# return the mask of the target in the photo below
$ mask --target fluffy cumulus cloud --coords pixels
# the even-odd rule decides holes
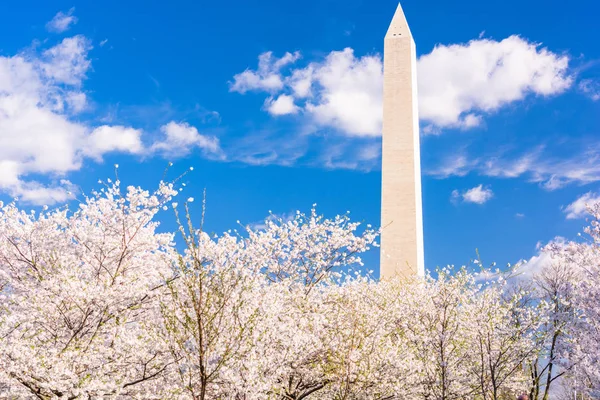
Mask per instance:
[[[425,122],[423,133],[440,133],[443,128],[469,129],[480,125],[486,115],[496,112],[503,106],[523,99],[529,95],[549,96],[565,92],[574,82],[569,72],[569,56],[560,55],[518,36],[511,36],[501,41],[480,38],[465,44],[438,45],[431,53],[421,56],[418,61],[419,117]],[[236,92],[261,91],[269,94],[265,109],[273,115],[301,114],[317,127],[334,129],[349,136],[376,136],[381,134],[383,69],[380,55],[356,56],[351,48],[340,51],[333,51],[320,61],[314,61],[303,67],[295,66],[301,55],[288,53],[278,59],[270,52],[260,54],[257,70],[249,69],[235,76],[229,90]],[[580,90],[593,91],[589,83]]]
[[[482,184],[462,192],[455,190],[452,193],[451,197],[451,201],[456,202],[461,200],[466,203],[483,204],[490,200],[493,196],[493,191],[489,188],[485,188]]]
[[[356,57],[352,49],[347,48],[342,51],[333,51],[321,61],[313,62],[302,68],[294,68],[282,69],[283,66],[289,66],[299,59],[298,52],[293,55],[288,53],[278,60],[270,52],[259,55],[259,65],[257,71],[247,70],[235,76],[230,88],[233,91],[244,93],[250,90],[261,90],[272,94],[281,93],[277,98],[271,97],[266,100],[266,110],[273,115],[295,114],[300,112],[310,120],[315,126],[333,128],[342,133],[352,136],[378,136],[381,130],[382,85],[383,81],[381,60],[379,56],[370,56]]]
[[[305,108],[318,124],[325,126],[331,126],[351,136],[376,136],[380,134],[382,117],[381,113],[382,95],[381,90],[383,82],[381,60],[376,56],[355,57],[352,49],[347,48],[340,52],[331,52],[322,64],[314,64],[308,67],[312,71],[313,81],[317,94],[313,100],[307,101]]]
[[[172,121],[160,128],[164,138],[154,143],[151,148],[152,151],[162,153],[169,157],[179,157],[187,155],[195,148],[201,149],[206,154],[220,157],[222,153],[219,144],[219,139],[213,136],[208,136],[200,134],[196,128],[186,123],[180,123]]]
[[[265,52],[259,56],[259,61],[257,70],[252,70],[248,69],[241,73],[234,76],[234,81],[230,86],[230,90],[235,92],[244,93],[251,91],[257,91],[276,92],[284,88],[284,84],[281,69],[285,66],[298,60],[300,56],[299,52],[293,53],[286,53],[282,58],[275,58],[271,52]]]
[[[78,19],[73,15],[75,9],[71,8],[68,12],[65,13],[61,11],[56,14],[51,21],[46,24],[46,29],[51,32],[61,33],[66,31],[73,25],[77,23]]]
[[[103,125],[97,126],[81,118],[80,113],[86,109],[88,100],[82,85],[92,64],[88,55],[92,47],[90,41],[84,36],[79,35],[63,39],[58,44],[37,52],[28,51],[11,56],[0,56],[0,191],[23,201],[38,204],[49,204],[66,200],[73,196],[74,186],[64,177],[67,173],[80,169],[85,159],[102,161],[103,155],[113,152],[129,154],[187,154],[193,147],[214,153],[219,148],[216,139],[199,135],[195,128],[182,124],[171,123],[163,127],[164,137],[154,144],[144,145],[142,139],[142,131],[131,127]],[[42,184],[29,178],[34,175],[51,177],[51,183]]]
[[[563,211],[566,215],[566,219],[576,219],[585,218],[588,214],[588,207],[600,202],[600,195],[597,195],[591,192],[588,192],[577,199],[573,202],[567,206],[563,208]]]
[[[85,37],[77,36],[63,40],[57,45],[48,49],[38,56],[21,54],[10,57],[0,57],[0,162],[3,166],[0,170],[0,190],[6,191],[15,196],[26,198],[32,189],[37,193],[35,198],[42,198],[42,188],[34,182],[22,182],[21,177],[34,173],[41,174],[47,173],[61,174],[78,169],[81,164],[81,150],[84,144],[87,131],[85,126],[70,119],[86,106],[85,94],[81,89],[81,83],[90,65],[86,55],[92,46]],[[57,193],[67,193],[62,187],[47,188],[51,198],[61,197]]]
[[[145,150],[141,140],[142,131],[140,130],[122,126],[109,126],[105,125],[93,129],[87,138],[87,144],[83,153],[101,162],[102,154],[113,152],[119,152],[135,154],[140,154]]]
[[[418,62],[419,84],[419,111],[422,119],[436,126],[470,128],[480,124],[484,114],[494,112],[504,105],[523,99],[529,94],[548,96],[563,92],[571,86],[573,80],[568,70],[569,57],[565,55],[558,55],[535,43],[530,42],[519,36],[511,36],[501,41],[486,39],[473,40],[466,44],[444,45],[436,46],[432,52],[421,57]]]
[[[277,98],[269,97],[265,102],[265,107],[270,114],[275,115],[279,115],[294,114],[299,111],[299,107],[294,104],[294,99],[291,95],[281,94]]]

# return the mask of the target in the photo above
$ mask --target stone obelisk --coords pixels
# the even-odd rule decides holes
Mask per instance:
[[[416,52],[415,44],[402,8],[399,4],[386,34],[384,42],[383,130],[382,149],[382,189],[380,273],[382,280],[396,276],[407,277],[424,274],[424,262],[419,130],[417,87]]]

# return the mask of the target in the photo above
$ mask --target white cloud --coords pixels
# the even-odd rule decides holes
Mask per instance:
[[[451,192],[450,200],[452,203],[457,204],[460,200],[461,196],[459,190],[455,189]]]
[[[86,104],[85,95],[80,89],[81,83],[90,64],[86,54],[90,48],[85,37],[77,36],[72,38],[67,38],[57,45],[43,52],[41,56],[19,54],[11,57],[0,57],[0,159],[1,167],[0,190],[22,198],[40,199],[46,188],[50,199],[65,196],[66,191],[61,186],[42,188],[38,183],[21,181],[23,177],[29,174],[63,174],[81,167],[81,149],[85,140],[87,129],[84,125],[70,120],[70,116],[82,110]]]
[[[543,272],[543,270],[550,267],[553,263],[551,252],[547,251],[546,246],[557,246],[561,247],[567,245],[567,240],[563,237],[557,236],[545,245],[541,241],[537,242],[536,247],[537,254],[533,256],[528,260],[521,260],[515,264],[515,274],[516,282],[531,282],[533,278]]]
[[[258,69],[254,71],[248,69],[241,73],[234,76],[234,81],[230,85],[230,91],[242,93],[255,90],[259,91],[274,92],[281,90],[284,85],[282,79],[281,70],[283,67],[296,61],[301,57],[298,52],[292,53],[286,53],[281,59],[274,58],[272,52],[264,52],[259,57]]]
[[[541,182],[540,185],[543,188],[548,191],[552,191],[560,189],[564,187],[570,183],[567,179],[554,175],[552,175],[546,180]]]
[[[100,161],[103,154],[116,151],[125,153],[140,154],[145,150],[141,140],[142,131],[135,129],[122,126],[109,126],[105,125],[94,129],[87,138],[88,144],[84,151],[89,156]]]
[[[90,41],[86,37],[80,35],[64,39],[56,45],[38,53],[30,51],[12,56],[0,56],[0,191],[27,202],[38,204],[48,204],[72,198],[73,184],[64,179],[57,179],[72,171],[79,170],[86,158],[101,161],[106,153],[115,152],[140,155],[157,153],[172,157],[188,154],[194,148],[199,148],[214,157],[221,154],[217,138],[198,134],[197,129],[185,124],[169,123],[161,128],[164,139],[147,148],[142,142],[143,131],[129,127],[104,125],[96,127],[80,121],[77,114],[86,109],[88,100],[82,86],[91,65],[88,53],[91,49]],[[51,177],[53,182],[45,185],[27,178],[33,174]]]
[[[64,84],[74,86],[80,86],[86,74],[90,67],[91,63],[87,57],[89,52],[92,48],[89,40],[81,35],[66,38],[59,44],[47,50],[42,53],[42,60],[47,61],[41,63],[40,66],[43,70],[45,78],[56,84]]]
[[[513,178],[518,177],[531,170],[537,166],[543,149],[542,148],[538,148],[508,162],[497,157],[489,157],[487,161],[482,165],[485,175],[494,177]]]
[[[541,250],[538,254],[533,256],[528,260],[523,260],[519,261],[516,265],[515,272],[517,282],[530,282],[534,277],[538,275],[545,269],[551,266],[553,261],[550,253],[546,251]]]
[[[580,197],[563,209],[563,211],[566,215],[566,219],[577,219],[584,218],[588,213],[588,206],[592,206],[593,204],[600,203],[600,195],[596,195],[591,192],[588,192]]]
[[[152,145],[151,150],[161,153],[169,157],[180,157],[189,154],[193,148],[201,148],[206,154],[218,157],[222,157],[222,152],[220,147],[218,138],[211,136],[201,135],[196,128],[186,123],[179,123],[172,121],[159,128],[164,135],[164,139],[156,142]]]
[[[470,189],[462,195],[465,202],[467,202],[479,204],[483,204],[490,200],[493,196],[493,193],[491,189],[485,188],[481,185]]]
[[[440,165],[425,172],[428,174],[440,178],[446,178],[452,176],[458,176],[460,177],[465,176],[475,168],[480,163],[479,159],[471,159],[467,156],[463,154],[459,154],[445,159]]]
[[[477,186],[462,192],[462,193],[457,190],[453,190],[451,197],[451,202],[456,202],[461,199],[463,202],[468,203],[483,204],[490,200],[493,196],[493,191],[488,188],[484,188],[482,185]]]
[[[87,97],[85,93],[81,92],[69,92],[64,95],[65,99],[65,103],[70,110],[74,114],[81,112],[87,108]]]
[[[353,144],[346,142],[339,142],[332,144],[322,145],[323,151],[318,163],[328,168],[335,169],[344,169],[369,171],[379,166],[381,154],[381,145],[380,141],[374,141],[366,139],[362,139],[358,142]]]
[[[234,160],[251,165],[274,165],[289,166],[293,165],[309,151],[309,137],[301,133],[289,136],[283,135],[277,130],[262,128],[264,129],[246,131],[243,137],[230,144],[227,153],[228,160]]]
[[[452,176],[464,176],[470,173],[476,173],[483,176],[502,178],[511,178],[526,177],[530,182],[537,183],[544,189],[550,191],[556,190],[571,184],[587,184],[600,181],[600,145],[589,141],[580,145],[572,154],[567,155],[560,153],[552,152],[544,146],[538,146],[533,149],[519,155],[514,156],[503,154],[496,156],[489,156],[484,159],[470,157],[466,154],[461,154],[447,158],[441,161],[439,165],[431,167],[425,171],[426,174],[440,178],[446,178]]]
[[[61,33],[66,31],[73,25],[77,23],[77,18],[73,14],[75,9],[71,8],[67,13],[59,12],[53,17],[53,19],[46,24],[46,29],[51,32]]]
[[[0,191],[27,203],[48,204],[64,201],[73,197],[74,185],[64,178],[70,172],[79,170],[88,158],[101,163],[105,154],[114,152],[138,155],[160,155],[175,157],[188,154],[194,148],[202,149],[204,154],[213,158],[224,159],[217,138],[199,134],[195,128],[183,123],[172,122],[161,127],[163,138],[151,145],[144,145],[142,130],[124,126],[96,125],[83,119],[79,114],[88,108],[88,98],[82,87],[91,67],[89,53],[92,48],[90,40],[82,35],[62,39],[56,45],[35,50],[30,49],[12,56],[0,56]],[[43,176],[46,183],[32,179],[33,176]]]
[[[45,185],[27,178],[32,174],[49,176],[54,180],[80,168],[87,157],[101,162],[103,154],[110,152],[141,154],[144,148],[141,139],[142,131],[122,126],[107,126],[92,127],[76,119],[77,114],[87,107],[87,97],[81,86],[91,65],[88,55],[91,47],[88,39],[82,36],[74,36],[63,40],[56,45],[37,54],[31,52],[8,56],[0,56],[0,190],[23,201],[39,204],[63,201],[73,196],[72,184],[64,179]]]
[[[34,181],[25,182],[19,181],[16,187],[13,188],[13,194],[21,201],[36,205],[40,205],[56,203],[61,203],[74,198],[77,187],[67,180],[60,180],[59,184],[51,187],[46,186]]]
[[[272,97],[267,98],[265,102],[265,107],[271,115],[280,115],[295,114],[299,111],[299,107],[294,104],[294,98],[289,95],[281,94],[275,99]]]
[[[565,55],[558,55],[518,36],[514,35],[500,41],[485,39],[473,40],[466,44],[437,45],[431,53],[421,56],[418,62],[419,84],[419,109],[421,119],[442,127],[454,127],[469,128],[481,124],[483,114],[494,112],[504,105],[523,99],[529,94],[545,96],[561,93],[570,87],[572,82],[568,69],[569,57]]]
[[[352,48],[347,48],[342,51],[334,51],[327,55],[323,61],[311,63],[303,68],[292,69],[285,75],[280,67],[296,62],[300,57],[299,53],[287,54],[280,59],[274,58],[270,51],[259,55],[259,63],[257,71],[249,70],[234,76],[234,82],[229,89],[242,93],[252,90],[257,90],[274,94],[284,92],[274,101],[272,96],[266,100],[266,110],[274,115],[295,113],[301,110],[317,128],[329,127],[351,136],[377,136],[381,134],[382,84],[382,64],[379,56],[355,57]]]
[[[584,79],[579,82],[578,87],[579,91],[587,96],[594,101],[600,100],[600,83],[597,82],[590,79]]]
[[[318,88],[318,95],[307,101],[305,108],[317,123],[322,126],[333,127],[349,136],[376,136],[381,134],[382,112],[382,87],[383,83],[381,59],[377,56],[355,57],[352,49],[347,48],[342,51],[331,52],[322,63],[309,66],[313,72],[313,85]]]
[[[515,35],[500,41],[480,38],[465,44],[439,45],[431,53],[421,56],[418,61],[418,72],[419,110],[421,119],[427,123],[423,128],[423,133],[439,134],[446,127],[468,129],[482,125],[485,115],[496,112],[503,106],[523,99],[530,94],[544,96],[559,94],[571,87],[573,78],[568,73],[569,56],[560,55]],[[301,56],[297,53],[288,53],[280,59],[274,58],[272,52],[261,53],[257,70],[248,70],[234,76],[230,89],[242,93],[252,90],[266,92],[271,95],[270,102],[278,94],[293,97],[294,103],[317,128],[329,127],[349,136],[376,136],[381,134],[383,69],[380,55],[355,56],[351,47],[340,51],[332,51],[322,60],[284,71],[281,66],[294,64]]]
[[[289,84],[295,97],[300,99],[308,97],[312,97],[313,93],[312,88],[313,83],[314,75],[313,65],[309,65],[308,67],[301,69],[294,70],[289,80]]]
[[[480,172],[484,175],[510,178],[522,176],[529,176],[529,180],[540,184],[542,188],[550,191],[559,189],[573,183],[584,184],[600,181],[600,166],[598,162],[600,155],[600,147],[588,144],[574,154],[566,157],[562,155],[557,156],[544,151],[540,147],[514,159],[495,159],[493,163],[481,166]]]
[[[20,166],[18,162],[10,160],[0,160],[0,188],[12,187],[20,183],[18,178],[20,171]]]

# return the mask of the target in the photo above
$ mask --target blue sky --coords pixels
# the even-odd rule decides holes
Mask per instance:
[[[172,177],[192,166],[195,170],[186,176],[186,195],[199,199],[204,188],[208,191],[206,229],[217,232],[261,221],[270,211],[286,217],[298,209],[308,211],[314,202],[327,217],[351,211],[352,218],[379,226],[380,187],[381,59],[384,35],[397,5],[396,1],[328,0],[298,2],[266,1],[223,2],[161,1],[46,2],[25,0],[0,5],[0,199],[18,198],[23,206],[62,203],[98,187],[97,180],[113,176],[116,162],[123,183],[154,186],[169,161],[173,161]],[[417,44],[422,144],[425,255],[426,267],[469,263],[478,248],[485,263],[505,264],[536,255],[536,245],[560,236],[573,239],[585,224],[584,205],[600,195],[600,48],[597,44],[600,3],[584,0],[572,8],[556,1],[450,2],[405,0],[402,4]],[[376,270],[378,254],[367,256],[368,265]],[[165,227],[172,227],[172,216],[164,213]]]

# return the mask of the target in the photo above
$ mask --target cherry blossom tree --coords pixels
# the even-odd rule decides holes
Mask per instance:
[[[272,388],[270,392],[287,399],[302,399],[323,390],[338,378],[339,366],[334,365],[339,351],[331,334],[337,327],[331,320],[335,315],[336,302],[331,297],[341,278],[340,270],[357,268],[363,265],[359,255],[371,248],[377,236],[377,232],[368,226],[361,234],[357,234],[359,223],[351,223],[347,215],[326,219],[318,215],[313,207],[309,216],[298,212],[294,219],[286,222],[281,219],[267,221],[267,229],[255,232],[249,231],[248,247],[249,253],[275,291],[281,293],[278,310],[270,309],[277,321],[270,325],[278,327],[271,331],[272,338],[262,350],[266,359],[273,358],[267,375],[271,375]]]
[[[581,315],[580,310],[577,306],[575,296],[575,290],[577,278],[581,274],[577,270],[559,260],[555,260],[550,264],[544,267],[539,273],[535,275],[532,283],[536,296],[540,301],[540,314],[541,320],[535,345],[536,349],[535,355],[528,365],[531,382],[529,395],[532,400],[548,399],[557,380],[564,381],[563,377],[567,376],[578,363],[577,355],[573,351],[577,346],[577,333]]]
[[[472,362],[471,355],[473,349],[469,346],[464,308],[475,294],[476,290],[471,277],[464,271],[459,271],[456,275],[452,275],[449,270],[440,270],[438,280],[429,277],[421,281],[417,280],[408,285],[401,286],[395,311],[396,325],[394,332],[400,340],[407,341],[410,357],[415,365],[413,387],[409,392],[412,398],[460,399],[475,393],[476,386],[468,380],[467,367]]]
[[[194,229],[188,212],[187,231],[180,222],[180,231],[187,247],[178,257],[175,267],[175,278],[167,284],[169,290],[161,300],[161,308],[165,326],[165,342],[170,350],[176,365],[171,374],[173,392],[183,398],[190,398],[195,400],[244,397],[264,391],[255,378],[247,375],[248,368],[243,366],[254,341],[258,340],[256,328],[261,315],[260,302],[264,297],[259,295],[261,288],[254,266],[246,261],[244,242],[228,233],[213,241],[204,231]]]
[[[432,276],[375,281],[362,271],[361,255],[376,245],[377,230],[351,221],[348,214],[327,219],[312,209],[307,215],[299,212],[290,220],[269,217],[262,229],[247,228],[212,236],[194,225],[186,203],[178,235],[157,232],[156,213],[171,206],[178,211],[173,184],[162,183],[154,193],[131,187],[123,191],[118,180],[83,200],[74,211],[66,207],[27,213],[15,204],[0,205],[0,397],[11,399],[181,399],[281,400],[504,399],[528,388],[532,398],[547,400],[558,378],[590,397],[600,396],[600,321],[600,223],[595,220],[587,231],[591,238],[588,242],[549,246],[555,262],[528,284],[509,285],[503,275],[474,274],[465,269],[444,268]],[[600,206],[590,210],[600,218]]]
[[[330,382],[331,344],[327,337],[325,293],[339,275],[339,269],[360,265],[359,254],[369,249],[376,237],[376,232],[368,228],[360,234],[355,234],[359,224],[350,222],[348,216],[339,216],[331,220],[318,216],[314,207],[309,216],[298,212],[293,220],[269,219],[264,230],[245,229],[244,235],[227,233],[214,239],[193,227],[188,213],[187,226],[180,229],[187,247],[185,253],[178,258],[176,277],[168,284],[170,291],[162,307],[167,329],[167,341],[178,364],[177,371],[182,384],[193,400],[228,396],[232,398],[257,398],[261,395],[300,399],[322,389]]]
[[[391,325],[392,311],[386,307],[378,296],[377,284],[367,279],[348,279],[341,284],[314,288],[307,297],[304,289],[299,287],[281,292],[285,314],[278,317],[279,322],[270,333],[274,336],[267,342],[277,345],[262,348],[266,355],[272,350],[273,363],[269,370],[273,386],[272,393],[283,399],[325,398],[332,399],[380,399],[387,398],[394,393],[396,377],[402,377],[400,369],[392,372],[397,365],[392,339],[387,330]]]
[[[71,211],[67,207],[39,213],[22,211],[13,203],[0,208],[0,280],[3,284],[0,294],[0,366],[2,373],[4,396],[27,393],[32,397],[43,399],[101,398],[105,396],[127,396],[131,398],[154,398],[160,377],[171,362],[167,351],[157,341],[159,312],[155,299],[170,276],[169,260],[172,256],[172,235],[156,233],[157,224],[153,218],[161,206],[176,194],[171,185],[162,183],[157,191],[153,194],[138,188],[128,187],[123,194],[118,180],[80,203],[78,209]]]
[[[538,306],[531,304],[529,292],[522,289],[509,290],[504,280],[500,280],[481,291],[471,304],[472,312],[467,317],[472,325],[473,333],[473,348],[477,361],[473,366],[472,372],[479,385],[480,393],[483,399],[501,399],[507,396],[520,392],[527,388],[527,378],[523,367],[536,351],[535,338],[541,320]]]
[[[327,398],[336,399],[371,399],[375,400],[395,398],[398,394],[406,391],[406,387],[410,387],[413,379],[410,360],[409,343],[395,334],[398,312],[397,306],[398,294],[402,295],[410,285],[394,280],[380,283],[364,278],[356,277],[347,281],[342,285],[333,287],[328,296],[327,303],[327,331],[333,349],[330,360],[334,373],[331,378],[331,383],[326,389]]]
[[[578,318],[575,323],[571,324],[568,338],[571,343],[567,353],[561,357],[563,368],[570,369],[569,373],[570,383],[576,390],[593,398],[600,396],[600,202],[587,206],[592,219],[589,226],[585,229],[588,239],[581,242],[571,242],[563,244],[551,243],[545,250],[551,253],[556,263],[567,268],[569,276],[573,278],[568,289],[568,297],[562,296],[559,311],[574,304]]]

